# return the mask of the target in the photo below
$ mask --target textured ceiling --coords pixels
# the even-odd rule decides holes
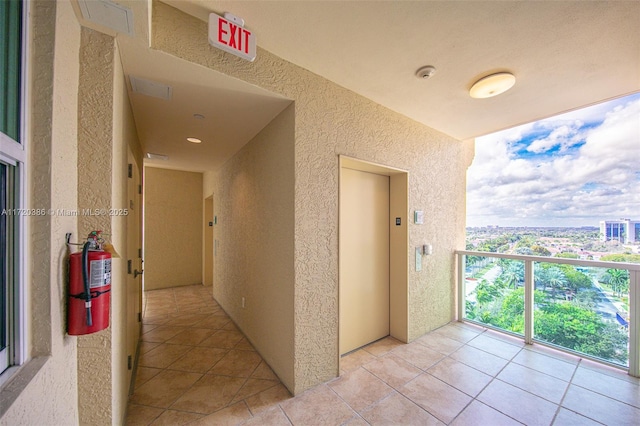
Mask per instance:
[[[209,13],[230,12],[245,19],[246,27],[257,35],[258,46],[389,108],[458,139],[468,139],[635,92],[640,91],[640,1],[241,1],[164,0],[168,4],[206,21]],[[189,165],[189,151],[180,140],[188,130],[189,121],[165,120],[181,112],[215,108],[216,99],[225,99],[225,91],[232,85],[235,94],[246,91],[242,108],[255,112],[255,128],[242,134],[230,118],[216,126],[216,134],[232,135],[232,146],[220,158],[239,147],[272,116],[276,115],[288,102],[244,83],[157,52],[145,53],[148,37],[143,28],[134,39],[118,36],[125,72],[173,84],[176,102],[160,103],[132,97],[132,104],[143,143],[147,152],[156,146],[169,150],[170,144],[156,145],[161,135],[175,135],[173,158]],[[473,81],[496,71],[511,71],[517,78],[514,88],[505,94],[489,99],[472,99],[467,93]],[[117,1],[134,9],[137,31],[140,20],[148,20],[147,2]],[[415,71],[426,64],[437,67],[437,74],[426,80],[415,78]],[[193,169],[204,170],[217,166],[215,161],[206,164],[199,159]],[[248,108],[257,99],[266,103],[268,113],[261,113],[263,108]],[[147,113],[153,107],[167,109],[162,113]]]

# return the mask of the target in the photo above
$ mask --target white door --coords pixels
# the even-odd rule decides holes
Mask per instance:
[[[389,335],[389,177],[377,174],[342,168],[340,187],[340,214],[339,247],[340,265],[339,316],[340,330],[339,351],[343,354]]]
[[[141,186],[140,171],[130,150],[128,156],[129,169],[128,186],[127,192],[128,200],[127,231],[127,259],[129,272],[127,279],[127,349],[129,369],[127,374],[130,384],[140,335],[141,322],[142,281],[141,276],[142,266],[141,249],[142,245],[141,230],[142,223],[141,202]]]

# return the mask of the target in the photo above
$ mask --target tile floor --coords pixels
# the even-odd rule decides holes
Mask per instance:
[[[526,346],[518,340],[472,325],[451,322],[407,345],[388,337],[345,356],[341,361],[341,376],[293,398],[260,356],[212,298],[210,290],[202,285],[146,292],[142,340],[134,394],[130,398],[126,425],[368,425],[558,425],[640,425],[640,381],[617,370],[537,345]]]

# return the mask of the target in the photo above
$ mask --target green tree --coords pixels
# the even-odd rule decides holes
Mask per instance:
[[[530,248],[535,255],[542,256],[550,257],[551,256],[551,252],[546,248],[542,246],[538,245],[534,245]]]
[[[504,283],[508,287],[513,287],[515,290],[519,284],[524,282],[524,264],[519,261],[511,261],[502,272],[501,277]]]
[[[556,293],[559,289],[563,289],[566,285],[567,281],[565,276],[561,269],[555,266],[549,268],[547,272],[546,279],[546,283],[552,290],[552,298],[556,298]]]
[[[578,259],[579,257],[580,256],[575,253],[566,252],[556,253],[555,257],[561,258]]]
[[[609,285],[611,285],[614,294],[620,297],[629,290],[629,275],[627,270],[617,269],[607,269],[608,281]]]
[[[607,323],[595,312],[570,302],[550,303],[537,312],[534,323],[534,334],[538,339],[584,353],[611,361],[626,364],[628,358],[627,343],[629,337],[613,323]]]

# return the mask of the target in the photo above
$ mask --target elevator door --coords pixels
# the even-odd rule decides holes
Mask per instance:
[[[339,344],[340,354],[344,354],[385,336],[389,335],[389,177],[342,167],[340,187],[340,229],[339,233],[340,265],[340,310],[340,335]]]

